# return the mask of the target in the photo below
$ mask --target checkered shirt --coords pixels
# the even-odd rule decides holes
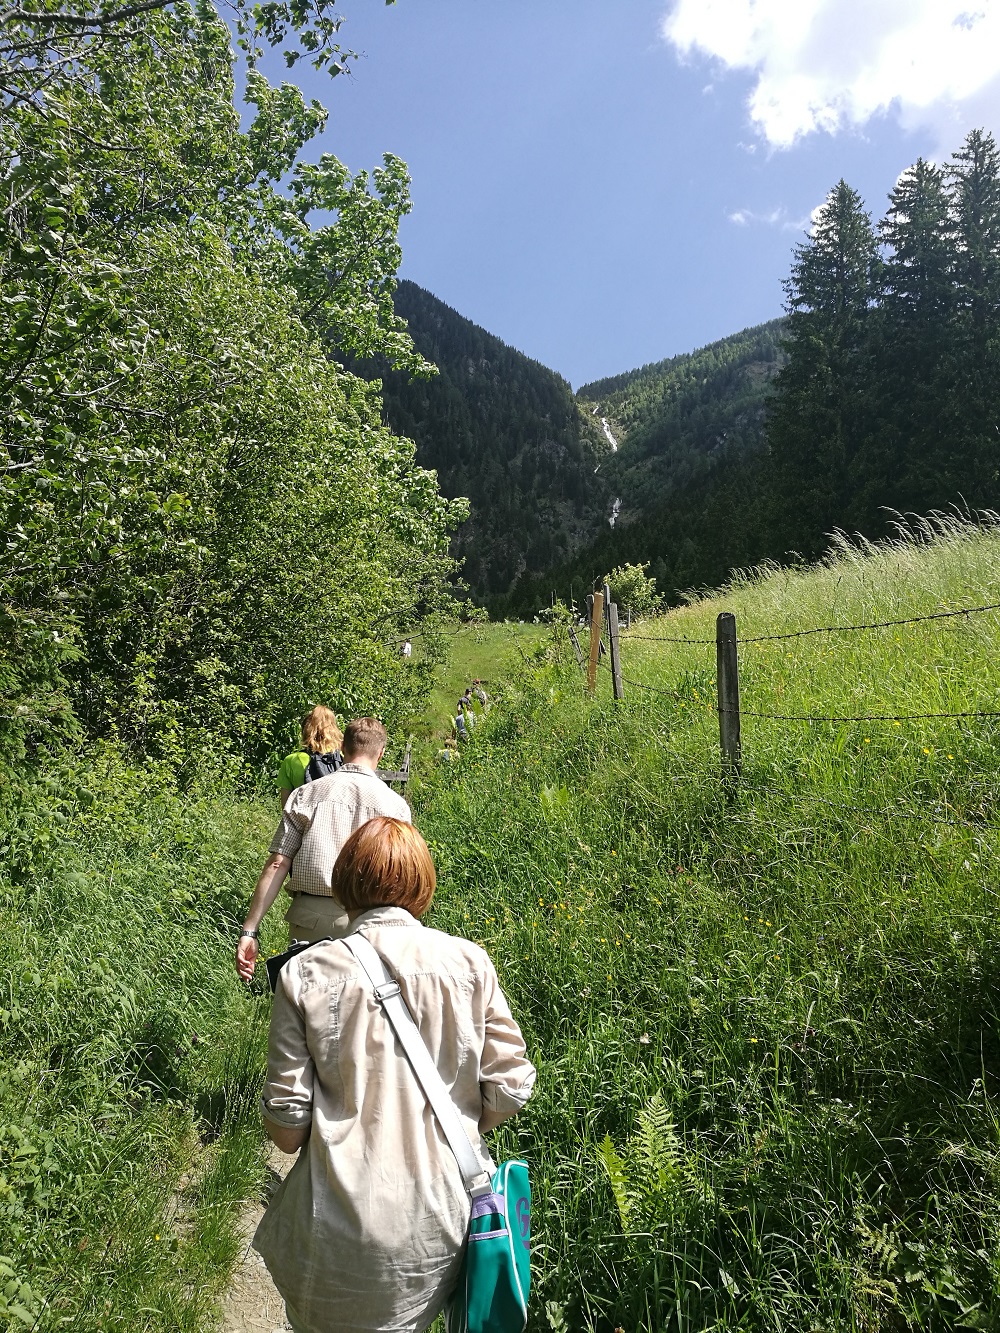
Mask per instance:
[[[289,892],[332,897],[331,881],[334,865],[345,842],[354,831],[375,816],[384,815],[411,822],[411,811],[406,801],[363,765],[347,762],[336,773],[303,785],[293,791],[285,805],[282,818],[270,845],[270,853],[290,857],[293,865],[286,886]]]

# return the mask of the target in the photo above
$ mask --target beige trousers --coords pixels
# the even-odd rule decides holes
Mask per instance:
[[[289,942],[296,940],[316,941],[329,936],[338,938],[346,934],[349,928],[348,916],[342,904],[336,898],[300,893],[292,896],[290,904],[284,916],[289,928]]]

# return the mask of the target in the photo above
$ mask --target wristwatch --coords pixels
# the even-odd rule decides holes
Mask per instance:
[[[254,929],[242,928],[240,932],[240,937],[248,937],[256,940],[259,936],[259,929]]]

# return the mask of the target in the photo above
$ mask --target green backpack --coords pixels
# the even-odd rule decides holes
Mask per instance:
[[[467,1244],[457,1285],[446,1305],[445,1316],[448,1333],[522,1333],[526,1326],[529,1288],[530,1194],[527,1164],[517,1158],[501,1164],[491,1178],[485,1171],[465,1131],[453,1101],[430,1056],[396,982],[371,944],[358,932],[342,938],[371,983],[459,1165],[472,1204]]]

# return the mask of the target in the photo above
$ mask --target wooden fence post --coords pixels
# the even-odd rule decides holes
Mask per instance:
[[[717,688],[721,754],[724,773],[738,777],[741,770],[741,726],[737,650],[737,636],[735,614],[724,612],[717,617]]]
[[[603,594],[599,592],[594,595],[590,629],[590,652],[588,670],[588,689],[592,694],[596,688],[596,678],[601,645],[601,636],[603,625],[603,607],[604,601]]]
[[[591,594],[586,597],[586,623],[588,628],[591,626],[593,619],[594,596]]]
[[[582,670],[584,666],[584,655],[577,636],[576,631],[574,626],[570,625],[568,628],[569,636],[577,659],[578,665]]]
[[[608,608],[609,633],[613,694],[616,701],[623,699],[623,685],[621,673],[619,635],[618,605],[614,602],[610,602]]]
[[[410,776],[412,737],[407,742],[402,768],[398,770],[377,769],[377,776],[388,785],[398,785],[401,791],[405,793],[405,788]]]

